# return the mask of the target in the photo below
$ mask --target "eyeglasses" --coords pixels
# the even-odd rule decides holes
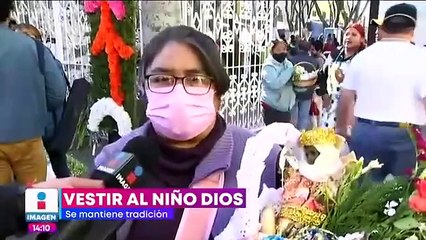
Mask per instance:
[[[204,95],[208,93],[211,87],[212,78],[204,75],[197,75],[182,77],[181,78],[169,75],[159,74],[151,75],[146,76],[147,84],[149,90],[154,93],[166,94],[172,92],[176,86],[177,80],[181,80],[184,89],[188,94],[195,95]]]

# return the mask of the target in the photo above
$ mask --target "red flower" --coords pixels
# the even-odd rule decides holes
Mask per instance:
[[[418,179],[420,180],[417,180],[416,184],[416,188],[418,195],[422,198],[426,199],[426,180],[422,179]]]
[[[414,175],[414,169],[412,168],[408,168],[404,170],[404,173],[408,176],[410,177]]]
[[[416,146],[418,153],[418,157],[416,158],[420,161],[426,161],[426,143],[425,139],[424,139],[421,131],[419,128],[415,127],[416,128],[412,128],[412,133],[416,142]]]
[[[411,209],[415,212],[420,213],[426,213],[426,180],[421,179],[416,182],[416,193],[412,196],[410,197],[409,201],[409,205]]]

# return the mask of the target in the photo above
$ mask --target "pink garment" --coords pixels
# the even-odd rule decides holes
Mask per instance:
[[[216,119],[216,110],[214,106],[214,91],[210,90],[206,95],[191,95],[186,92],[181,84],[177,84],[172,92],[166,94],[152,93],[151,91],[147,90],[148,104],[146,112],[148,118],[150,119],[157,134],[161,135],[170,139],[183,141],[191,139],[197,136],[206,130]]]
[[[175,239],[176,240],[208,240],[210,235],[217,212],[217,208],[185,208],[180,223]],[[200,181],[192,186],[192,188],[223,188],[224,180],[224,171],[220,171],[212,174],[208,177]]]
[[[124,2],[121,0],[108,0],[108,4],[111,10],[115,16],[118,20],[123,20],[126,15],[126,10]],[[102,1],[98,0],[94,0],[96,1],[84,1],[84,11],[88,13],[95,13],[100,7]]]

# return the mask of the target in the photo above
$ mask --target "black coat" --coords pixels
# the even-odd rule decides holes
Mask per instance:
[[[22,186],[15,183],[11,184],[3,185],[0,186],[0,239],[4,239],[8,236],[20,233],[25,233],[26,231],[27,224],[25,220],[25,187]]]

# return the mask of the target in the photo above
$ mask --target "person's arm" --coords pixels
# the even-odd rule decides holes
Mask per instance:
[[[25,193],[26,187],[15,183],[11,184],[0,186],[0,239],[6,238],[5,237],[26,231],[27,225],[25,218]],[[103,180],[86,179],[82,178],[69,177],[69,178],[54,179],[32,185],[33,188],[104,188]]]
[[[347,137],[347,127],[352,124],[352,120],[354,116],[354,107],[356,96],[356,92],[359,79],[358,73],[358,67],[356,59],[353,60],[349,66],[345,75],[345,80],[341,85],[340,98],[338,102],[337,110],[336,123],[336,133],[341,135]]]
[[[277,90],[282,88],[291,78],[293,74],[293,65],[289,62],[286,69],[282,70],[279,73],[277,70],[274,66],[270,65],[265,65],[262,70],[262,76],[263,84],[268,87],[268,88]]]
[[[49,111],[52,111],[63,105],[64,101],[66,97],[66,88],[67,90],[66,80],[62,70],[58,65],[58,64],[54,58],[52,53],[45,46],[44,51],[44,60],[45,64],[44,75],[46,89],[46,93],[47,107]]]
[[[322,97],[328,93],[327,90],[327,84],[329,67],[328,65],[324,65],[322,69],[318,71],[317,81],[318,87],[317,92],[316,90],[317,95]]]
[[[425,75],[425,78],[416,85],[418,85],[416,89],[417,93],[417,94],[422,100],[425,110],[426,112],[426,80],[425,82],[426,77]]]

